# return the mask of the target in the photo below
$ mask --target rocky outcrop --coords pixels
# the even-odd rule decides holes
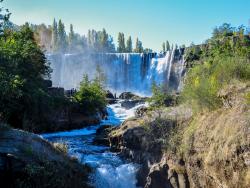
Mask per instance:
[[[141,117],[128,120],[110,134],[110,140],[111,146],[114,150],[118,150],[122,155],[137,163],[141,164],[137,179],[140,186],[151,188],[167,187],[182,188],[194,187],[223,188],[245,188],[250,187],[250,111],[250,106],[245,97],[250,91],[249,85],[245,84],[241,85],[226,88],[219,94],[225,102],[221,108],[211,112],[205,112],[193,115],[191,110],[185,106],[181,106],[159,109],[152,111],[148,111]]]
[[[142,97],[138,97],[140,96],[134,94],[130,92],[124,92],[120,94],[119,99],[127,99],[125,100],[133,99],[138,99]]]
[[[100,125],[102,126],[98,128],[96,132],[96,135],[93,141],[94,144],[99,145],[104,145],[109,146],[109,140],[108,136],[111,131],[112,130],[114,126],[110,125]]]
[[[168,172],[169,166],[163,158],[165,145],[165,140],[171,137],[174,130],[178,124],[182,123],[183,126],[188,122],[192,114],[191,110],[184,107],[179,107],[175,108],[165,109],[160,109],[156,111],[147,112],[147,114],[140,118],[136,118],[125,121],[121,126],[121,127],[113,131],[110,135],[110,141],[112,149],[118,151],[125,157],[130,159],[134,162],[141,164],[141,167],[138,173],[138,184],[145,187],[156,188],[158,187],[159,183],[163,186],[160,187],[171,185],[169,180],[173,175],[170,174],[168,179]],[[164,180],[160,178],[164,176]],[[176,175],[177,179],[178,181],[178,175]],[[176,174],[173,171],[172,174]],[[178,186],[179,184],[177,180]]]
[[[74,159],[67,156],[66,154],[38,136],[27,132],[12,129],[8,127],[0,125],[0,183],[5,187],[35,187],[39,188],[48,187],[90,187],[87,183],[88,179],[89,168],[80,164]]]

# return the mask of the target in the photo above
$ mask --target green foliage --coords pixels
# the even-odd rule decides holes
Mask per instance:
[[[56,20],[54,19],[52,27],[52,43],[51,41],[52,45],[53,49],[51,50],[56,51],[59,49],[57,49],[58,39],[58,28]]]
[[[147,100],[151,103],[152,107],[156,107],[167,106],[173,105],[173,96],[172,96],[167,92],[167,88],[163,85],[157,85],[154,81],[152,84],[152,97]]]
[[[118,35],[118,43],[117,52],[121,53],[126,52],[125,41],[124,33],[119,32]]]
[[[134,51],[136,53],[143,53],[143,48],[142,43],[137,37],[136,42],[136,43]]]
[[[17,121],[21,122],[24,116],[32,112],[34,108],[39,107],[34,104],[39,103],[40,96],[44,96],[44,82],[43,78],[46,76],[49,77],[50,69],[46,63],[46,59],[44,54],[39,48],[34,40],[33,33],[29,27],[26,25],[21,28],[20,32],[8,32],[3,35],[0,39],[0,108],[0,113],[2,117],[7,121],[15,117]]]
[[[164,42],[163,41],[162,47],[162,51],[165,52],[166,52],[166,47]]]
[[[247,103],[248,104],[250,104],[250,92],[248,92],[245,96]]]
[[[170,45],[169,41],[166,41],[166,51],[170,51]]]
[[[127,38],[126,47],[126,52],[128,53],[132,53],[133,49],[132,44],[132,39],[130,35],[128,39]]]
[[[185,85],[182,94],[183,100],[192,104],[197,110],[204,109],[212,110],[222,105],[222,101],[218,96],[218,91],[226,85],[235,80],[245,81],[250,80],[250,40],[248,36],[244,35],[244,32],[240,26],[237,30],[228,24],[224,24],[220,27],[215,29],[212,38],[208,40],[206,44],[198,46],[193,45],[186,51],[186,60],[191,66],[196,65],[189,71],[185,80]]]
[[[57,46],[60,51],[65,52],[67,48],[68,43],[67,42],[67,37],[64,24],[63,24],[61,20],[59,20],[58,25],[58,35]]]
[[[78,92],[74,95],[73,99],[82,106],[87,114],[91,114],[95,113],[104,109],[106,105],[105,91],[104,91],[101,83],[99,78],[94,79],[96,80],[91,81],[89,80],[87,75],[85,75],[82,82],[80,84],[80,88]]]
[[[8,9],[4,9],[3,7],[0,7],[0,34],[3,34],[4,30],[4,26],[5,26],[8,21],[9,23],[9,18],[11,14]],[[3,1],[4,0],[0,0],[0,5]]]

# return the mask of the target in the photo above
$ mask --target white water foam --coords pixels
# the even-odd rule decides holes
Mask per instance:
[[[145,104],[138,105],[133,108],[127,110],[121,106],[121,100],[116,104],[108,105],[107,109],[108,113],[108,119],[102,121],[101,125],[92,126],[85,128],[77,130],[60,132],[54,133],[43,134],[40,136],[52,142],[61,142],[67,144],[68,148],[68,154],[75,157],[82,163],[87,164],[94,168],[94,172],[90,178],[92,183],[94,187],[99,188],[136,188],[136,173],[139,167],[138,165],[133,163],[129,163],[121,159],[118,154],[110,152],[108,147],[95,145],[94,146],[93,141],[97,128],[103,125],[111,125],[118,126],[126,119],[134,116],[134,113],[137,108]]]

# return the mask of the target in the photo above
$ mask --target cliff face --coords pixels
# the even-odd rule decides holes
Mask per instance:
[[[241,85],[228,87],[220,92],[219,95],[223,100],[224,106],[212,112],[205,112],[193,115],[191,110],[184,106],[173,107],[149,112],[140,119],[132,119],[124,122],[122,126],[115,130],[110,135],[110,143],[113,148],[120,151],[122,155],[142,165],[138,175],[138,183],[142,186],[149,188],[170,187],[212,187],[221,187],[226,188],[237,187],[242,188],[250,186],[250,106],[246,99],[250,91],[250,86],[246,84],[239,84]]]
[[[75,160],[67,156],[59,146],[55,147],[35,134],[30,133],[9,128],[0,124],[0,179],[1,185],[5,185],[5,187],[23,187],[27,188],[32,187],[72,187],[90,187],[87,185],[89,168],[80,164]]]

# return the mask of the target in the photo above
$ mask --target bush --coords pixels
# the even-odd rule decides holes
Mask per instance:
[[[73,100],[78,103],[84,108],[85,108],[85,113],[88,114],[92,114],[103,110],[106,106],[106,95],[101,83],[99,79],[96,79],[92,81],[89,80],[87,75],[85,75],[82,82],[80,84],[80,88],[78,92],[73,96]]]
[[[188,72],[185,82],[185,85],[183,90],[182,95],[183,100],[191,103],[195,107],[199,109],[207,109],[211,110],[215,109],[223,104],[221,100],[217,95],[219,90],[227,84],[235,80],[245,81],[250,79],[250,62],[248,58],[244,57],[239,57],[221,57],[215,58],[213,62],[206,62],[202,64],[196,66]]]
[[[148,100],[148,102],[150,102],[152,107],[170,106],[172,106],[176,104],[177,102],[177,96],[171,94],[167,92],[167,89],[163,86],[165,85],[160,85],[158,86],[154,81],[152,84],[152,98],[151,96]]]

